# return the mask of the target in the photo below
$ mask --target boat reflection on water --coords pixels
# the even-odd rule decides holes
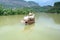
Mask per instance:
[[[25,25],[24,30],[25,31],[32,31],[35,25],[35,23],[30,25]]]

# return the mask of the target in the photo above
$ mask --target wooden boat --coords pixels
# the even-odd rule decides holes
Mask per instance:
[[[27,21],[25,21],[25,24],[31,24],[35,23],[35,19],[30,19]]]
[[[30,19],[27,21],[22,20],[21,23],[27,24],[31,24],[35,23],[35,17],[34,19]]]
[[[27,24],[31,24],[35,23],[35,15],[31,13],[29,13],[29,15],[24,17],[23,21],[21,22]]]

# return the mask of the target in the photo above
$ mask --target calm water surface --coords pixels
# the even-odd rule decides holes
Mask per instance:
[[[41,14],[37,14],[36,16],[36,20],[35,24],[29,25],[22,24],[20,21],[23,19],[24,15],[16,15],[12,16],[14,15],[10,16],[0,16],[0,40],[60,40],[60,14],[49,14],[43,13]]]

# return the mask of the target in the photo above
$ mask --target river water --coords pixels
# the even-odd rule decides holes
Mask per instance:
[[[23,15],[18,15],[4,16],[0,16],[0,40],[60,40],[60,14],[51,14],[41,13],[37,13],[35,17],[35,21],[36,20],[34,24],[30,25],[26,25],[20,22],[23,18],[25,16]]]

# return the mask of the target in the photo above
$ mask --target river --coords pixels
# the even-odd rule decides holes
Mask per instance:
[[[25,16],[23,15],[18,15],[4,16],[0,16],[0,40],[60,40],[60,14],[53,14],[41,13],[37,13],[35,17],[35,21],[36,20],[34,24],[30,25],[26,25],[20,22],[23,18]]]

